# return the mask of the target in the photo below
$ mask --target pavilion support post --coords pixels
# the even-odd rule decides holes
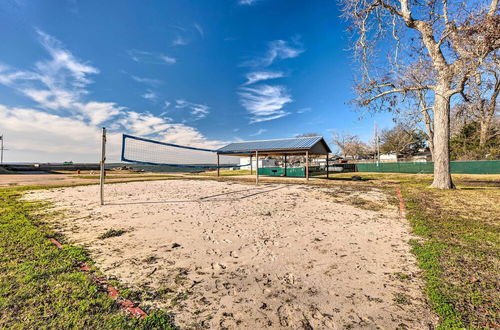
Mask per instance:
[[[326,157],[326,177],[328,180],[329,176],[329,156],[327,152]]]
[[[255,151],[256,157],[255,155],[256,161],[256,183],[258,186],[259,182],[259,160],[258,151]]]
[[[305,174],[306,180],[309,180],[309,153],[310,152],[306,151],[306,165]]]
[[[218,152],[217,154],[217,175],[219,178],[220,174],[220,156]]]
[[[284,158],[284,175],[286,178],[287,174],[287,156],[285,153]]]
[[[250,175],[254,174],[253,173],[253,161],[252,156],[254,155],[250,154]]]

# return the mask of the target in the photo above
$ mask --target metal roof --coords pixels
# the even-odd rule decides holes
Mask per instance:
[[[282,139],[270,140],[251,141],[235,142],[221,148],[217,151],[232,153],[243,152],[266,151],[305,151],[310,149],[319,143],[323,143],[329,153],[331,151],[322,136],[313,136],[311,137],[306,137]]]

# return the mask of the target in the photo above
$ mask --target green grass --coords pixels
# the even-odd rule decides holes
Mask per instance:
[[[127,230],[121,229],[110,229],[98,236],[98,239],[104,239],[113,237],[117,237],[121,236],[127,232]]]
[[[130,318],[118,309],[114,301],[84,273],[74,266],[80,262],[92,263],[84,249],[66,244],[61,251],[48,242],[48,237],[58,236],[50,228],[47,222],[52,216],[47,204],[39,202],[28,202],[21,200],[23,189],[0,189],[0,328],[32,329],[39,328],[137,329],[174,329],[171,316],[161,311],[149,311],[149,316],[143,319]]]
[[[379,202],[372,201],[358,196],[356,196],[348,199],[348,203],[352,205],[362,209],[374,211],[378,211],[382,210],[385,206],[385,205]]]
[[[446,191],[429,189],[426,184],[406,184],[402,185],[407,211],[407,216],[415,232],[421,238],[410,242],[413,251],[423,272],[426,285],[426,292],[435,311],[441,318],[440,329],[474,328],[493,328],[500,323],[500,285],[498,281],[500,258],[500,233],[498,219],[500,212],[500,190],[496,187],[477,187],[457,180],[460,190]]]
[[[401,293],[398,293],[394,295],[393,300],[396,304],[403,305],[409,305],[411,304],[410,297],[405,294]]]

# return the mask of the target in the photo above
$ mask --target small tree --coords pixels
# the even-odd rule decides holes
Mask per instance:
[[[471,121],[463,124],[452,137],[450,141],[451,157],[454,160],[471,160],[498,159],[500,156],[500,123],[497,121],[493,121],[490,128],[492,137],[483,146],[480,142],[481,132],[481,123],[475,121]]]
[[[350,151],[349,148],[352,144],[354,142],[359,139],[356,135],[352,135],[349,133],[345,131],[341,132],[337,132],[335,131],[333,132],[332,133],[332,142],[337,148],[344,158],[348,155]]]
[[[352,135],[345,131],[341,133],[333,131],[332,136],[332,142],[338,149],[341,153],[344,158],[348,156],[358,159],[363,156],[367,155],[369,152],[369,147],[364,143],[360,139],[357,135]]]
[[[401,154],[405,156],[410,156],[416,154],[421,149],[426,147],[426,135],[422,131],[414,129],[408,129],[400,124],[391,129],[383,130],[381,134],[381,153],[392,153]]]

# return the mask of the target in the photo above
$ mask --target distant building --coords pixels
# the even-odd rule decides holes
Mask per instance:
[[[263,159],[259,159],[259,168],[262,168],[277,167],[277,164],[276,159],[270,158],[267,158]],[[241,157],[240,159],[240,169],[249,170],[251,169],[250,162],[250,157]],[[254,170],[257,168],[257,163],[255,157],[252,157],[252,166]],[[248,165],[246,166],[241,166],[242,165]]]
[[[398,159],[403,157],[395,153],[391,153],[393,154],[381,154],[380,157],[380,162],[398,162]]]
[[[414,162],[431,162],[432,160],[432,154],[429,152],[419,152],[411,157],[411,161]]]

